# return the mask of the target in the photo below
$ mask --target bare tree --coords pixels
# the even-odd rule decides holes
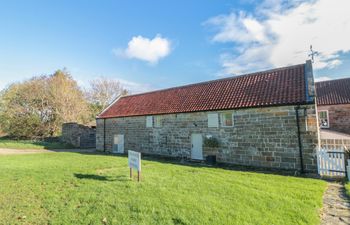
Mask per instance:
[[[90,86],[88,90],[87,91],[87,96],[89,101],[93,106],[96,113],[96,114],[103,110],[104,109],[116,99],[117,97],[122,96],[129,94],[129,91],[124,88],[121,83],[117,80],[105,78],[103,78],[102,77],[97,79],[90,81]]]

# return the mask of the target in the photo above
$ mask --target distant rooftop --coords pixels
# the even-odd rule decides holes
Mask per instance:
[[[345,78],[343,79],[330,80],[328,81],[316,82],[315,84],[317,96],[317,105],[327,105],[346,104],[350,104],[350,78]]]

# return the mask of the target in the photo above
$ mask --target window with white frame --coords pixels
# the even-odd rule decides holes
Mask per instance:
[[[304,116],[305,120],[305,131],[309,131],[308,124],[308,118],[307,114]]]
[[[154,127],[159,127],[157,128],[161,127],[161,116],[154,116]]]
[[[328,111],[326,110],[324,111],[320,111],[318,112],[319,122],[321,128],[329,128],[329,118]]]
[[[153,116],[147,116],[146,119],[146,127],[149,128],[153,127]]]
[[[221,114],[221,126],[224,127],[233,127],[234,123],[233,117],[233,113],[231,112],[224,112],[222,113]]]

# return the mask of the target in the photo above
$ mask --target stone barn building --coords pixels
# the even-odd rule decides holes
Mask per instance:
[[[350,134],[350,78],[344,78],[346,79],[341,79],[325,81],[316,83],[317,101],[317,109],[319,117],[319,122],[321,129],[326,130],[335,131]]]
[[[215,156],[218,162],[252,166],[306,171],[314,173],[317,169],[315,153],[318,142],[318,128],[316,116],[314,82],[311,61],[302,64],[234,77],[193,84],[145,93],[126,96],[116,100],[97,117],[96,148],[101,151],[119,153],[126,153],[128,149],[144,153],[186,158],[196,160],[202,160],[209,156]]]

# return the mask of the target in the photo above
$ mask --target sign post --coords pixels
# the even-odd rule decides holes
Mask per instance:
[[[132,180],[133,173],[132,169],[136,169],[138,173],[138,182],[140,181],[141,173],[141,153],[129,150],[128,153],[128,165],[130,169],[130,177]]]

